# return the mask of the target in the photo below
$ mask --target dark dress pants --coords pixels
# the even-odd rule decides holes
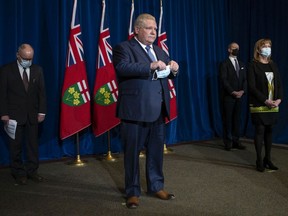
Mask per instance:
[[[10,166],[12,175],[16,177],[21,176],[31,175],[36,173],[39,166],[38,147],[38,124],[30,124],[28,120],[25,125],[17,125],[16,133],[15,136],[15,140],[10,138],[9,137],[10,147]],[[23,156],[23,152],[25,153]]]
[[[139,159],[139,155],[144,146],[146,150],[146,173],[147,193],[154,193],[159,191],[163,189],[164,185],[164,178],[162,169],[163,167],[163,150],[165,135],[165,123],[162,114],[156,121],[151,123],[143,122],[127,121],[123,120],[121,124],[121,138],[124,145],[124,156],[125,178],[125,192],[127,197],[136,196],[140,197],[141,191],[140,178]]]
[[[228,146],[232,147],[232,144],[236,145],[239,144],[240,130],[241,103],[241,99],[234,99],[236,100],[232,100],[224,101],[223,108],[223,139],[225,146],[230,147]]]

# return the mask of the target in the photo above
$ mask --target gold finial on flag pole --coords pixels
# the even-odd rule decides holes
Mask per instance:
[[[79,133],[76,133],[76,143],[77,153],[76,160],[68,162],[67,164],[69,165],[80,166],[84,166],[87,162],[88,161],[81,160],[80,155],[79,140]]]

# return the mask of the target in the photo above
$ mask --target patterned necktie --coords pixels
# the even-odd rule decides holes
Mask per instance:
[[[150,58],[153,62],[156,61],[157,61],[155,57],[152,53],[151,51],[151,47],[148,45],[144,48],[146,49],[148,54]]]
[[[23,82],[26,92],[28,91],[29,81],[28,82],[28,77],[26,72],[26,68],[24,68],[23,73]]]
[[[239,76],[239,72],[240,68],[237,60],[235,57],[234,61],[235,59],[235,68],[237,76],[238,78]]]

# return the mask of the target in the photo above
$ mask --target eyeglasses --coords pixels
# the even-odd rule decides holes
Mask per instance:
[[[18,52],[18,56],[23,60],[27,60],[28,61],[33,60],[33,58],[26,58],[22,57]]]

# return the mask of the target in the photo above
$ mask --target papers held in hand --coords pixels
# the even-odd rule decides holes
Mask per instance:
[[[4,125],[4,129],[10,138],[15,139],[15,135],[17,126],[17,121],[15,120],[10,119],[7,124]]]

